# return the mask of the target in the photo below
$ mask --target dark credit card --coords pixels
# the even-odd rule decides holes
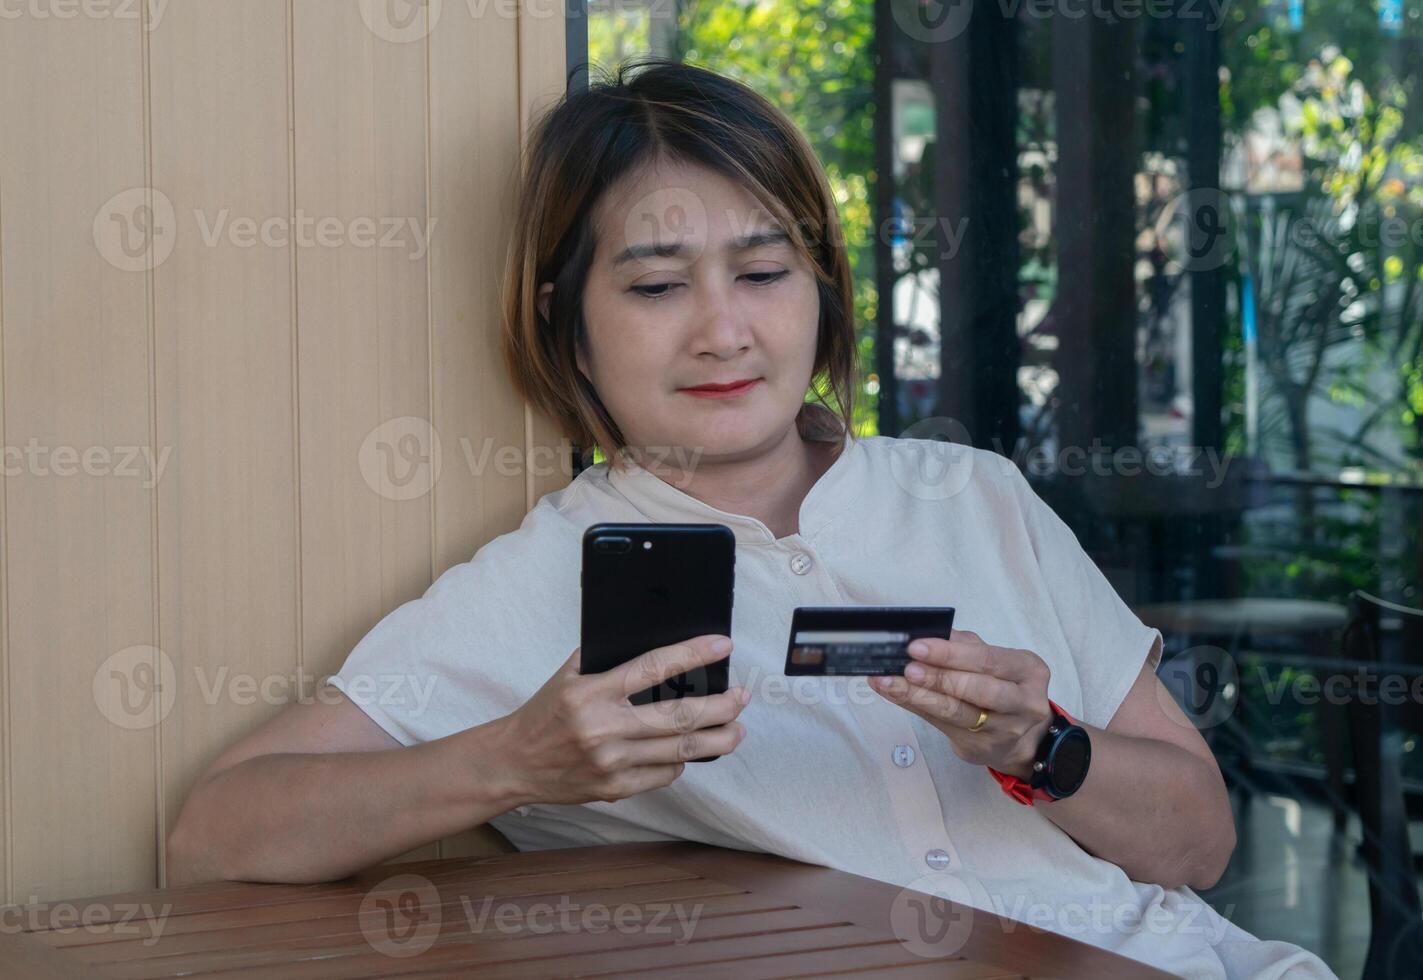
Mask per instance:
[[[912,659],[907,653],[907,646],[912,640],[923,637],[950,638],[955,611],[952,607],[885,606],[835,607],[798,607],[794,610],[785,669],[785,675],[845,675],[856,676],[899,675]]]

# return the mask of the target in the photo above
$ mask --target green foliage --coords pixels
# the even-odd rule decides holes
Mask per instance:
[[[675,51],[660,52],[719,72],[745,83],[781,109],[806,136],[824,166],[836,200],[855,284],[855,311],[862,383],[855,414],[855,429],[860,435],[877,432],[874,330],[878,298],[875,286],[872,198],[874,191],[874,121],[873,4],[859,0],[756,0],[725,2],[685,0],[679,4]],[[645,11],[620,11],[590,18],[590,51],[594,64],[609,68],[626,57],[649,52],[650,36]]]
[[[709,2],[683,4],[678,37],[681,58],[737,78],[775,103],[806,136],[824,166],[837,204],[855,285],[855,308],[861,377],[870,382],[874,373],[874,330],[878,298],[875,287],[872,205],[874,162],[874,118],[873,5],[859,0],[757,0],[745,3]],[[876,384],[861,387],[854,421],[857,433],[872,434],[876,429]]]
[[[1310,0],[1306,3],[1299,31],[1290,29],[1287,4],[1267,0],[1237,0],[1229,6],[1220,45],[1224,73],[1221,89],[1222,119],[1227,132],[1242,133],[1256,109],[1273,105],[1299,81],[1311,59],[1321,50],[1332,45],[1356,67],[1356,76],[1368,90],[1376,90],[1385,79],[1397,76],[1392,55],[1400,43],[1380,31],[1377,0]],[[1423,22],[1413,16],[1404,21],[1403,46],[1423,38]],[[1408,87],[1405,97],[1415,91],[1419,79],[1411,75],[1398,80]]]

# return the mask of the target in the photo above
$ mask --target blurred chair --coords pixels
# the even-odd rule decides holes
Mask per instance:
[[[1350,597],[1350,620],[1343,637],[1343,652],[1354,671],[1348,702],[1350,754],[1354,776],[1353,791],[1363,829],[1362,854],[1368,870],[1371,920],[1371,935],[1364,973],[1365,980],[1418,976],[1423,962],[1423,922],[1418,881],[1418,862],[1409,837],[1409,798],[1402,775],[1404,739],[1423,740],[1423,706],[1415,696],[1415,681],[1423,670],[1423,610],[1398,605],[1357,590]],[[1405,696],[1388,695],[1385,678],[1404,678]]]
[[[1332,656],[1348,613],[1342,605],[1288,597],[1243,597],[1240,568],[1247,559],[1281,556],[1279,549],[1238,543],[1236,536],[1245,513],[1271,503],[1268,464],[1260,457],[1229,456],[1220,474],[1198,465],[1192,473],[1113,472],[1111,467],[1095,465],[1076,484],[1077,503],[1085,518],[1112,526],[1118,554],[1127,553],[1136,563],[1135,586],[1126,601],[1145,624],[1158,628],[1187,660],[1170,659],[1170,670],[1177,679],[1227,679],[1219,661],[1237,663],[1240,652],[1264,642],[1298,649],[1303,666],[1311,659]],[[1250,705],[1241,699],[1238,683],[1230,689],[1176,691],[1199,710],[1193,717],[1217,757],[1228,750],[1223,766],[1243,804],[1251,794],[1253,748],[1248,726]],[[1346,818],[1342,711],[1322,702],[1318,709],[1335,829],[1342,831]],[[1226,657],[1202,646],[1206,644],[1222,649]]]

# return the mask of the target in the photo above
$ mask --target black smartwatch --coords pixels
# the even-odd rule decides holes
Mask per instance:
[[[1070,796],[1080,788],[1088,772],[1091,756],[1091,747],[1089,733],[1055,703],[1049,700],[1052,717],[1034,759],[1032,776],[1026,781],[990,768],[990,772],[1007,794],[1022,804],[1031,805],[1037,800],[1053,801]]]

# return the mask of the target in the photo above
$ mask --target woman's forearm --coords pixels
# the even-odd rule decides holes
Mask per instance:
[[[1160,740],[1129,737],[1086,726],[1092,740],[1092,757],[1086,780],[1072,797],[1037,805],[1045,815],[1090,853],[1119,865],[1132,879],[1172,888],[1185,885],[1195,888],[1208,888],[1220,878],[1235,847],[1236,835],[1228,795],[1218,769],[1184,749]]]
[[[500,741],[500,720],[441,739],[413,746],[380,751],[259,755],[215,774],[192,791],[168,840],[168,884],[216,879],[295,882],[330,881],[480,823],[520,805],[515,781],[500,763],[507,758]]]

